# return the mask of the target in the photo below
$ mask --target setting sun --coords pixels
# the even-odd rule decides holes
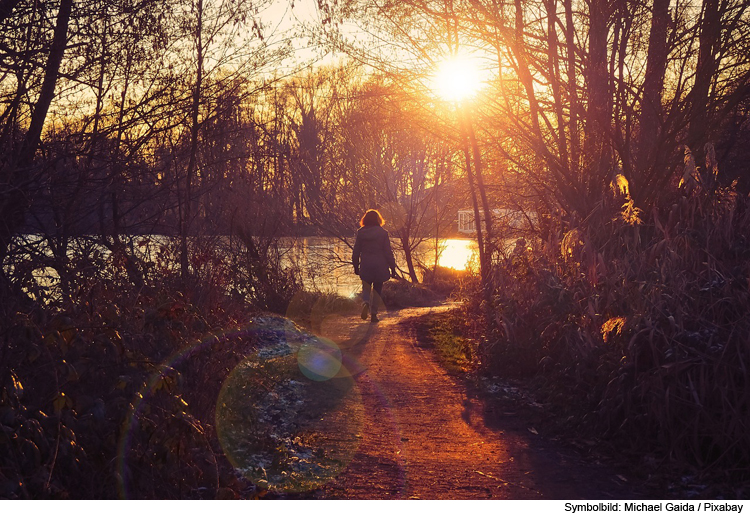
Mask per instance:
[[[468,57],[457,56],[443,62],[438,68],[434,78],[435,89],[441,98],[447,101],[458,102],[472,97],[479,89],[481,81],[478,67],[475,61]]]

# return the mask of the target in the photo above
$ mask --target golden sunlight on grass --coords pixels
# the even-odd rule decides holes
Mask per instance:
[[[469,57],[461,56],[457,56],[446,60],[439,66],[433,79],[435,92],[444,100],[454,102],[458,102],[470,98],[476,94],[480,87],[481,81],[479,68],[476,61]]]

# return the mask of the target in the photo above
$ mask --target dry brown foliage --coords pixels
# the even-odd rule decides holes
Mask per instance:
[[[604,204],[585,221],[556,225],[526,253],[503,259],[495,268],[496,330],[482,346],[483,367],[490,372],[511,375],[535,374],[544,384],[562,418],[568,415],[632,452],[657,454],[667,460],[689,464],[703,471],[719,472],[730,478],[748,477],[750,465],[750,244],[750,214],[748,199],[728,189],[711,192],[697,187],[674,197],[673,203],[652,209],[647,215],[625,203],[623,210],[636,219],[617,213],[616,205]]]

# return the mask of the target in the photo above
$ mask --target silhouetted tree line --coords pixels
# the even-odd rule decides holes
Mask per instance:
[[[401,105],[397,89],[351,65],[293,72],[277,69],[293,50],[273,42],[258,19],[258,3],[230,0],[217,2],[63,2],[58,6],[12,2],[3,7],[2,89],[2,170],[0,246],[3,258],[28,246],[15,243],[22,234],[39,234],[54,249],[53,267],[64,266],[71,239],[86,235],[109,250],[136,256],[128,249],[127,236],[157,234],[178,237],[181,280],[190,278],[190,236],[230,235],[237,229],[254,237],[320,233],[349,237],[362,210],[376,206],[393,206],[405,251],[410,252],[428,232],[446,231],[451,214],[429,200],[446,200],[453,192],[438,197],[439,184],[457,179],[451,149],[418,123],[420,108]],[[7,262],[3,273],[6,292],[17,282]],[[417,276],[409,257],[409,273],[416,282]]]

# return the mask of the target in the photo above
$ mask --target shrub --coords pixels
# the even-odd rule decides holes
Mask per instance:
[[[439,267],[435,268],[425,268],[423,272],[423,284],[431,290],[440,295],[445,296],[449,296],[457,292],[465,282],[471,280],[473,275],[471,271],[467,270],[457,270],[445,267]]]
[[[383,302],[388,309],[396,309],[419,306],[430,306],[440,302],[440,296],[424,285],[411,283],[404,280],[392,280],[385,283],[382,291]]]
[[[297,292],[288,305],[286,315],[295,322],[316,332],[320,330],[321,323],[328,315],[337,314],[355,314],[359,312],[361,306],[359,301],[352,298],[343,297],[337,294],[329,292],[313,292],[304,290]]]
[[[226,376],[255,346],[257,336],[245,329],[249,319],[261,309],[272,307],[283,313],[296,290],[295,276],[280,269],[272,245],[234,253],[244,261],[235,267],[220,241],[196,240],[192,270],[195,281],[183,285],[175,261],[176,245],[164,237],[143,238],[142,244],[116,247],[116,251],[106,251],[93,239],[81,238],[65,260],[55,261],[59,282],[27,291],[39,293],[33,298],[7,295],[0,304],[4,321],[0,334],[4,347],[0,362],[0,498],[207,498],[236,496],[247,488],[235,475],[220,449],[214,430],[214,413],[217,395]],[[24,284],[46,259],[43,249],[13,263],[14,278]],[[261,277],[271,277],[260,287]]]
[[[508,257],[495,267],[495,307],[499,326],[485,342],[481,351],[484,368],[495,373],[538,376],[558,404],[577,411],[580,422],[627,448],[641,452],[657,452],[668,458],[703,468],[724,469],[735,474],[750,466],[750,374],[747,369],[750,331],[750,241],[750,217],[747,200],[729,189],[710,193],[683,195],[668,207],[654,208],[647,217],[626,203],[627,215],[620,215],[605,206],[585,221],[558,227],[528,251]]]

